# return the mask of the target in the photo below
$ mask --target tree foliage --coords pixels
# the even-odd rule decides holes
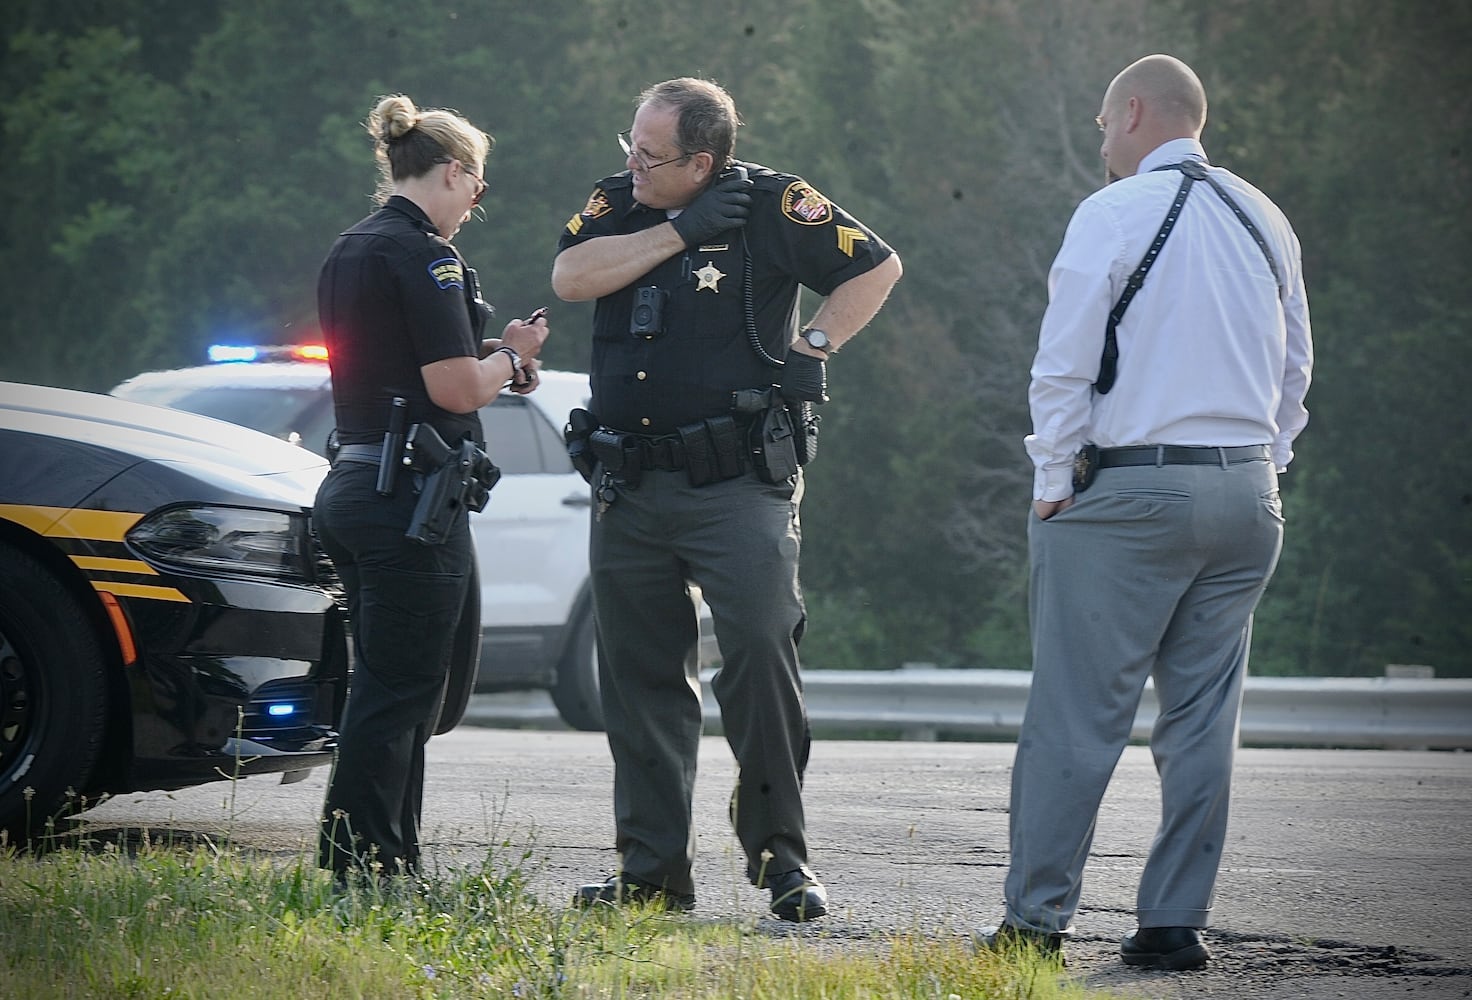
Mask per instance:
[[[495,135],[485,219],[457,239],[504,318],[553,306],[549,364],[585,368],[591,308],[554,302],[548,279],[557,233],[599,177],[622,166],[613,134],[628,125],[638,91],[661,78],[691,73],[721,80],[743,109],[742,156],[800,173],[884,235],[901,253],[907,273],[873,327],[835,360],[821,456],[809,475],[804,579],[814,624],[804,645],[809,666],[890,667],[906,661],[1026,667],[1027,372],[1045,299],[1044,278],[1074,204],[1102,181],[1092,118],[1112,73],[1146,52],[1177,53],[1200,72],[1212,102],[1207,151],[1269,192],[1293,219],[1304,248],[1318,354],[1309,426],[1283,487],[1290,521],[1284,558],[1259,614],[1253,669],[1267,673],[1374,674],[1390,662],[1432,663],[1443,675],[1472,675],[1472,470],[1460,378],[1472,365],[1467,138],[1472,97],[1472,5],[1465,0],[1399,6],[1366,0],[1228,0],[1205,6],[1178,0],[754,0],[718,14],[655,0],[553,0],[456,6],[417,0],[171,0],[16,0],[4,28],[1,176],[12,204],[0,241],[6,308],[0,319],[0,378],[102,389],[142,369],[195,363],[214,339],[280,342],[312,337],[316,267],[335,234],[366,213],[376,177],[362,121],[377,96],[403,91],[424,107],[454,107]]]

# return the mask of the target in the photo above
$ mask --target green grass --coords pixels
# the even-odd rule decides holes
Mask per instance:
[[[304,856],[282,861],[208,841],[171,842],[166,835],[132,845],[74,843],[34,855],[10,850],[0,854],[0,997],[45,1000],[56,998],[335,998],[713,998],[751,1000],[863,1000],[867,998],[1065,1000],[1099,996],[1067,981],[1057,966],[1030,955],[977,955],[967,941],[907,933],[866,940],[830,937],[820,927],[791,936],[767,936],[755,920],[705,920],[636,909],[584,911],[545,905],[526,886],[530,855],[499,844],[479,866],[437,874],[417,884],[334,892],[330,877]]]

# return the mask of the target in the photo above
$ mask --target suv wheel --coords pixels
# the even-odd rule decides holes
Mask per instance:
[[[472,562],[466,594],[451,653],[451,661],[441,706],[432,735],[442,735],[452,730],[462,721],[468,706],[480,660],[481,640],[480,586],[476,564]]]
[[[0,546],[0,831],[21,842],[53,821],[84,807],[82,796],[99,755],[105,729],[106,695],[103,655],[91,622],[73,595],[40,563],[20,551]]]
[[[567,651],[557,669],[556,680],[550,690],[551,697],[562,718],[569,726],[582,731],[599,732],[605,730],[601,703],[598,659],[593,616],[590,610],[583,615]]]

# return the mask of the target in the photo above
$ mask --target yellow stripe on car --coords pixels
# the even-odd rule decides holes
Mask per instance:
[[[121,541],[128,530],[144,516],[140,513],[86,510],[71,510],[64,513],[60,519],[44,533],[53,537],[71,537],[104,541]]]
[[[189,598],[174,588],[121,583],[116,581],[91,581],[95,590],[119,596],[189,603]]]
[[[156,571],[146,563],[139,560],[134,560],[89,556],[73,555],[70,560],[80,568],[86,570],[93,570],[154,576],[158,575]]]
[[[39,534],[46,534],[52,525],[66,512],[67,508],[58,508],[27,505],[0,504],[0,517],[27,528]]]
[[[82,510],[34,505],[0,504],[0,516],[46,537],[56,539],[68,538],[104,542],[121,542],[127,531],[143,517],[142,513]],[[90,580],[95,590],[117,596],[189,603],[189,598],[173,587],[103,580]],[[139,576],[159,576],[153,568],[139,560],[83,555],[69,555],[70,560],[82,571],[133,574]]]
[[[47,537],[77,538],[104,541],[121,541],[127,530],[143,517],[141,513],[106,511],[82,510],[34,505],[0,504],[0,516]]]

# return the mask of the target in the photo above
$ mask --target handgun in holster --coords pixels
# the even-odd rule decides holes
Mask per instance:
[[[440,545],[447,539],[457,517],[463,512],[477,512],[485,508],[491,490],[499,480],[501,473],[485,452],[469,439],[462,440],[454,446],[447,445],[433,427],[423,422],[411,427],[406,437],[405,462],[423,474],[424,482],[405,537],[424,545]]]
[[[797,472],[799,467],[797,444],[792,415],[777,391],[773,388],[736,390],[732,395],[732,414],[750,420],[749,443],[752,464],[759,478],[766,483],[781,483]]]

